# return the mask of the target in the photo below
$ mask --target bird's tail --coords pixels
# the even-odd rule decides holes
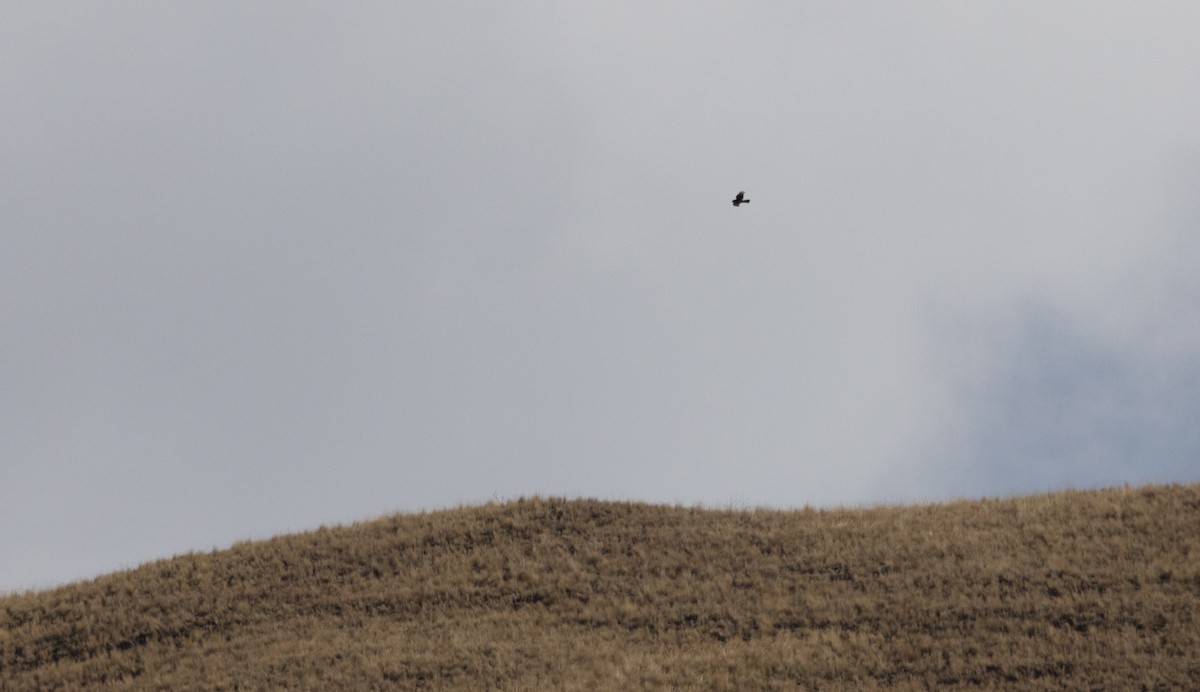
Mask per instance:
[[[750,203],[751,200],[749,199],[744,199],[740,201],[743,203]]]

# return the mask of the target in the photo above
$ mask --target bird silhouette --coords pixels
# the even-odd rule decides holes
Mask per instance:
[[[732,205],[736,207],[743,203],[748,203],[752,200],[744,198],[744,191],[739,191],[736,196],[732,201]]]

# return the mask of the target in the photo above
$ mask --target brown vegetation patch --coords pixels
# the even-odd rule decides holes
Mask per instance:
[[[652,688],[759,689],[951,685],[996,688],[1200,688],[1200,485],[1081,492],[928,506],[818,511],[722,511],[585,500],[533,499],[417,515],[405,515],[169,559],[65,588],[0,598],[0,688],[332,688],[593,689]]]

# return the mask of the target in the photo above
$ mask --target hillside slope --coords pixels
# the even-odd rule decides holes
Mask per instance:
[[[814,688],[941,684],[994,687],[1200,688],[1200,485],[1079,492],[940,505],[827,511],[722,511],[581,500],[535,499],[373,521],[235,546],[227,551],[181,556],[60,589],[0,597],[0,689],[46,689],[109,685],[115,688],[400,688],[616,689],[653,687],[734,688]]]

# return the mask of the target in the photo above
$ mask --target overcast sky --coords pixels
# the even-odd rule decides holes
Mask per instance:
[[[387,514],[543,494],[690,504],[789,507],[939,500],[1113,485],[1200,480],[1200,3],[1090,2],[437,3],[6,3],[0,11],[0,590],[43,587],[183,552]],[[743,188],[752,202],[735,209],[729,202]]]

